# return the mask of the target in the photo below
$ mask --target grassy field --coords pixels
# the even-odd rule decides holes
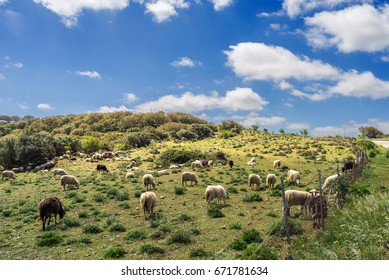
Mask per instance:
[[[75,260],[98,259],[212,259],[260,258],[283,259],[287,256],[288,250],[284,236],[276,234],[282,223],[282,207],[280,194],[279,179],[285,177],[288,169],[299,170],[302,178],[302,187],[286,185],[290,188],[308,190],[318,187],[318,170],[326,177],[335,173],[337,166],[353,155],[353,138],[316,138],[287,135],[275,135],[246,130],[242,135],[228,139],[214,138],[198,141],[177,143],[169,142],[155,143],[148,147],[129,151],[128,156],[141,159],[140,170],[134,179],[125,179],[127,162],[110,160],[103,163],[108,167],[110,173],[100,173],[95,170],[96,164],[79,159],[75,161],[61,160],[56,164],[77,177],[80,182],[80,189],[63,191],[58,178],[54,178],[52,173],[43,179],[37,173],[18,173],[16,180],[3,180],[0,184],[0,259],[23,259],[28,260],[71,259]],[[144,188],[141,182],[142,175],[150,170],[157,171],[156,162],[160,153],[172,147],[179,147],[207,152],[221,151],[236,163],[233,168],[215,162],[215,166],[195,171],[200,180],[197,186],[182,188],[181,183],[181,171],[191,171],[190,165],[178,170],[168,170],[168,175],[155,175],[157,186],[156,192],[158,199],[154,217],[146,221],[139,209],[139,197]],[[50,225],[44,233],[38,217],[37,206],[40,200],[50,196],[60,197],[67,214],[57,225]],[[205,204],[204,192],[206,185],[222,184],[228,192],[227,205],[218,205],[215,201],[210,211]],[[302,242],[301,236],[318,236],[319,230],[313,231],[311,222],[307,216],[297,216],[298,208],[292,208],[292,222],[300,233],[296,242]],[[247,180],[249,173],[258,173],[262,178],[262,187],[258,190],[249,190]],[[273,190],[267,189],[264,183],[267,173],[276,173],[278,187]],[[371,182],[378,186],[385,186],[388,175],[381,171],[382,182]],[[274,159],[280,159],[284,168],[275,170],[272,165]],[[245,165],[252,157],[256,157],[257,165],[253,167]],[[307,254],[306,256],[299,246],[298,258],[316,258]],[[334,216],[330,211],[329,221]],[[256,244],[262,244],[260,250]],[[386,163],[388,158],[382,157]]]

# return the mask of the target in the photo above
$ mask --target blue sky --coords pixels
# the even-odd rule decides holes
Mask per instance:
[[[278,1],[260,0],[60,0],[0,0],[0,114],[42,117],[48,116],[126,110],[135,112],[178,111],[186,112],[215,123],[231,118],[250,128],[253,123],[276,133],[281,128],[288,132],[296,132],[307,128],[310,135],[357,135],[359,126],[373,125],[389,134],[389,4],[385,1],[361,0],[282,0]]]

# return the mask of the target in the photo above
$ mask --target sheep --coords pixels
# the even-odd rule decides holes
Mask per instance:
[[[195,185],[199,184],[198,183],[198,179],[195,173],[189,172],[183,172],[181,176],[182,180],[182,186],[183,186],[185,182],[186,187],[187,185],[187,181],[190,181],[191,183],[191,187],[194,181]]]
[[[11,170],[6,170],[2,172],[2,178],[7,178],[16,179],[16,177],[15,173]]]
[[[338,180],[339,180],[344,176],[340,174],[334,174],[336,175],[332,175],[326,178],[322,187],[322,192],[324,193],[330,190],[331,186]]]
[[[207,163],[207,164],[209,167],[213,166],[213,160],[209,160]]]
[[[137,166],[137,165],[135,161],[131,161],[131,163],[125,167],[127,168],[125,169],[130,169]]]
[[[250,162],[252,161],[245,163],[249,166],[256,166],[256,162]]]
[[[53,171],[53,177],[54,177],[58,175],[60,176],[65,175],[69,175],[64,169],[60,168],[54,168]]]
[[[168,174],[167,171],[168,170],[161,170],[157,171],[157,174],[160,175],[164,175]]]
[[[55,197],[50,197],[44,199],[40,201],[38,208],[39,208],[39,214],[40,218],[42,221],[42,230],[45,230],[46,221],[48,220],[47,226],[48,224],[49,226],[51,218],[51,215],[54,214],[55,220],[55,224],[57,224],[57,214],[59,214],[59,218],[62,219],[65,214],[65,212],[59,199]]]
[[[77,189],[78,187],[79,189],[79,182],[74,176],[70,175],[62,175],[60,178],[61,183],[61,187],[62,185],[64,190],[65,190],[66,185],[75,185]]]
[[[97,171],[104,171],[109,172],[106,166],[101,164],[98,164],[96,168]]]
[[[309,200],[313,195],[313,191],[310,192],[297,190],[287,190],[286,192],[285,190],[286,208],[286,213],[289,217],[290,215],[290,210],[291,206],[296,205],[302,205],[300,214],[302,213],[304,208],[306,211],[307,203]]]
[[[296,183],[299,187],[300,185],[300,175],[298,171],[294,170],[289,170],[287,174],[287,179],[293,182],[294,183]]]
[[[266,178],[266,186],[268,187],[272,187],[273,189],[276,183],[276,175],[274,174],[268,174]]]
[[[135,178],[135,176],[133,172],[127,172],[125,177],[126,179]]]
[[[40,175],[39,176],[43,179],[44,177],[48,178],[48,170],[46,169],[42,170],[40,170],[36,173]]]
[[[313,228],[319,227],[317,228],[321,228],[320,220],[323,219],[327,218],[328,212],[328,204],[326,199],[321,195],[318,195],[314,196],[310,199],[309,200],[307,204],[309,213],[311,216],[313,220]]]
[[[191,165],[192,169],[199,169],[203,168],[203,166],[201,162],[202,161],[197,160],[191,163]]]
[[[177,169],[181,168],[177,165],[173,164],[174,165],[170,165],[169,169]]]
[[[227,194],[223,186],[219,185],[213,186],[211,185],[207,187],[205,191],[205,197],[207,205],[210,206],[210,204],[212,200],[217,198],[218,200],[219,203],[221,199],[223,199],[225,205],[226,204]]]
[[[234,165],[234,162],[231,160],[230,159],[228,163],[230,167],[231,169]]]
[[[146,189],[147,190],[148,190],[148,186],[151,185],[151,186],[155,191],[156,187],[156,184],[154,178],[151,174],[145,174],[142,179],[144,185]]]
[[[279,160],[274,160],[273,164],[273,168],[280,168],[281,166],[281,161]]]
[[[145,191],[147,192],[142,193],[140,197],[140,206],[144,213],[144,218],[146,221],[146,212],[150,213],[149,214],[149,219],[153,213],[154,207],[156,206],[157,198],[157,197],[155,193],[150,191]]]
[[[200,160],[201,163],[203,167],[209,166],[208,165],[208,160],[206,159],[202,159],[204,160]]]
[[[342,171],[343,173],[348,170],[352,170],[354,168],[355,164],[356,163],[352,160],[351,160],[347,162],[346,162],[342,168]]]
[[[250,187],[250,190],[252,185],[256,185],[259,189],[261,182],[261,177],[257,174],[250,174],[248,178],[249,189]]]

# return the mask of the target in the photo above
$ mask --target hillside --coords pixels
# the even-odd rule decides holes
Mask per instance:
[[[80,146],[75,145],[74,160],[60,159],[55,165],[78,177],[80,189],[63,190],[58,177],[54,177],[51,171],[47,175],[30,172],[17,173],[14,180],[2,179],[0,190],[0,215],[2,222],[0,233],[0,254],[2,259],[110,259],[115,258],[134,259],[283,259],[290,255],[296,259],[387,259],[387,242],[388,191],[389,152],[367,141],[338,137],[319,138],[287,134],[274,135],[262,131],[244,130],[227,122],[212,131],[212,136],[194,140],[176,139],[170,136],[140,147],[127,147],[119,158],[100,161],[110,172],[96,172],[96,162],[87,162],[77,149],[85,149],[85,138],[79,138]],[[336,168],[349,158],[355,158],[355,151],[362,147],[366,148],[370,161],[361,178],[350,186],[345,207],[340,210],[330,207],[325,231],[312,228],[312,222],[307,215],[299,215],[298,207],[292,207],[290,222],[294,227],[291,247],[287,247],[283,229],[280,177],[285,177],[288,169],[297,169],[301,175],[302,184],[299,188],[286,180],[287,189],[310,190],[319,186],[318,169],[322,176],[321,182],[328,176],[336,173]],[[57,196],[62,202],[67,213],[57,226],[52,224],[43,232],[42,224],[38,219],[37,206],[40,200],[50,196]],[[139,196],[145,189],[142,184],[142,175],[151,172],[156,178],[158,200],[153,219],[145,220],[139,206]],[[197,186],[181,187],[181,172],[193,170],[189,167],[192,160],[206,157],[215,161],[213,166],[194,171],[200,180]],[[213,200],[211,209],[207,207],[204,198],[204,191],[207,185],[223,185],[228,193],[227,203],[219,205]],[[64,136],[40,133],[23,135],[14,142],[18,155],[21,149],[27,155],[35,150],[22,149],[24,143],[46,146],[48,142],[28,142],[32,139],[59,139]],[[247,178],[250,173],[260,174],[262,182],[260,189],[248,189]],[[139,168],[133,179],[126,179],[127,167],[131,160],[135,160]],[[276,173],[277,183],[275,189],[269,189],[263,184],[268,173]],[[364,234],[370,245],[367,253],[357,234]],[[89,136],[107,144],[105,134]],[[280,169],[273,168],[272,164],[275,159],[280,159],[282,164]],[[182,168],[172,170],[167,168],[173,163],[182,163]],[[256,159],[256,167],[245,164],[252,158]],[[229,159],[235,161],[232,169],[226,163]],[[338,238],[346,229],[350,233]],[[164,174],[159,175],[157,171],[167,169]],[[11,143],[7,136],[2,143]],[[72,141],[78,137],[67,135]],[[367,215],[353,215],[362,211]]]

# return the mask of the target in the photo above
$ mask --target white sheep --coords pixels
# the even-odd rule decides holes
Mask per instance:
[[[54,177],[58,175],[60,176],[65,175],[69,175],[64,169],[60,168],[54,168],[53,171],[53,175]]]
[[[146,212],[148,212],[150,218],[153,213],[153,211],[157,201],[157,197],[155,193],[150,191],[149,191],[142,193],[140,197],[140,206],[144,213],[144,217],[146,221]]]
[[[280,168],[281,164],[281,161],[279,160],[274,160],[273,164],[273,168]]]
[[[198,179],[195,173],[189,172],[183,172],[181,176],[182,180],[182,186],[183,186],[185,182],[186,187],[187,185],[187,181],[190,181],[191,183],[191,187],[194,181],[195,185],[199,184],[198,183]]]
[[[254,161],[255,162],[250,161],[246,163],[248,166],[256,166],[256,162]]]
[[[193,169],[199,169],[203,168],[203,166],[200,160],[195,160],[195,161],[191,163],[192,170]]]
[[[248,178],[249,189],[250,187],[250,190],[252,185],[256,185],[259,189],[261,182],[261,177],[257,174],[250,174]]]
[[[161,175],[166,175],[167,174],[167,170],[160,170],[156,172],[158,173],[156,174]]]
[[[64,190],[65,190],[67,185],[75,185],[76,188],[79,188],[80,183],[79,182],[74,176],[70,175],[62,175],[60,178],[61,183],[61,187],[62,185]]]
[[[291,206],[296,205],[302,205],[300,214],[304,211],[302,210],[307,208],[307,203],[311,197],[312,197],[314,192],[312,190],[311,192],[296,190],[287,190],[286,192],[285,190],[286,208],[286,212],[289,217],[290,215],[290,210]]]
[[[2,178],[6,178],[15,179],[16,177],[15,173],[13,171],[9,170],[6,170],[2,172]]]
[[[266,186],[268,187],[272,187],[273,189],[276,183],[276,175],[274,174],[268,174],[266,178]]]
[[[296,183],[299,187],[300,185],[300,175],[298,171],[294,170],[289,170],[287,174],[287,179],[293,182],[294,183]]]
[[[128,179],[135,178],[135,174],[132,172],[127,172],[125,178]]]
[[[205,191],[205,196],[206,202],[210,207],[210,202],[214,199],[218,199],[218,201],[219,203],[221,199],[223,199],[225,205],[226,204],[227,194],[223,186],[219,185],[214,186],[210,185],[212,186],[208,186]]]
[[[137,166],[137,165],[135,161],[131,161],[131,163],[125,167],[127,168],[125,169],[130,169]]]
[[[144,185],[146,189],[147,190],[148,190],[148,186],[151,185],[151,186],[154,190],[156,188],[156,184],[154,178],[151,174],[145,174],[142,179]]]
[[[343,175],[341,174],[334,174],[336,175],[332,175],[326,178],[322,187],[322,192],[324,193],[330,190],[331,186],[338,180],[340,180]]]
[[[42,178],[45,177],[49,177],[47,176],[48,174],[48,170],[46,169],[42,169],[44,170],[40,170],[36,173]]]
[[[177,169],[181,168],[177,165],[174,164],[170,166],[169,169]]]

